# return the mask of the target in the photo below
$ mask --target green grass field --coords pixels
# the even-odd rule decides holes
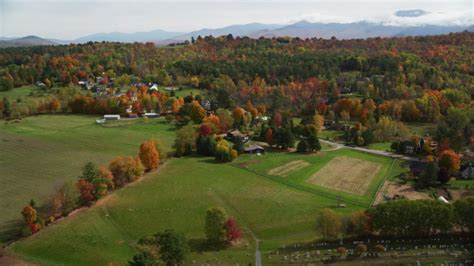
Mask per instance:
[[[260,248],[264,265],[268,261],[264,254],[285,246],[318,239],[315,221],[317,215],[322,208],[333,208],[337,203],[337,196],[341,195],[347,208],[337,208],[337,212],[346,213],[363,209],[370,204],[374,194],[386,173],[389,179],[405,170],[397,161],[388,173],[392,160],[347,149],[342,149],[314,155],[302,155],[294,153],[268,152],[262,156],[243,155],[231,164],[217,164],[213,158],[191,157],[169,159],[158,171],[148,175],[141,181],[117,191],[92,208],[85,209],[29,237],[9,246],[8,251],[26,260],[47,265],[102,265],[111,263],[123,265],[136,253],[135,244],[139,238],[170,228],[183,232],[190,240],[192,251],[186,264],[193,262],[226,265],[255,263],[255,244],[251,231],[261,241]],[[0,159],[0,206],[5,214],[0,221],[0,229],[8,228],[21,221],[19,211],[32,197],[40,203],[42,198],[50,193],[55,185],[77,178],[84,163],[91,160],[99,164],[108,162],[115,155],[133,155],[137,153],[139,144],[145,139],[152,138],[160,139],[169,151],[174,138],[175,128],[161,119],[143,121],[119,122],[103,126],[95,124],[95,117],[70,115],[44,115],[24,119],[17,123],[0,124],[0,150],[6,151]],[[367,193],[363,196],[327,189],[305,182],[307,178],[336,156],[347,156],[382,164],[382,169],[370,185]],[[207,208],[220,205],[237,220],[245,232],[241,245],[217,252],[203,249],[204,233],[204,216]],[[289,173],[283,182],[265,174],[270,169],[293,160],[304,160],[310,163],[308,167]],[[244,167],[238,164],[259,161]]]
[[[100,206],[87,210],[47,228],[36,235],[16,243],[9,249],[23,258],[44,264],[101,265],[111,262],[123,264],[135,254],[133,245],[139,238],[167,228],[173,228],[185,233],[192,243],[203,242],[204,215],[207,208],[214,206],[223,206],[230,215],[235,216],[244,229],[244,242],[250,244],[217,252],[210,251],[200,252],[195,250],[190,257],[188,263],[193,259],[199,262],[232,264],[254,262],[254,253],[253,240],[249,235],[250,229],[261,241],[262,254],[290,243],[314,240],[317,236],[315,229],[315,217],[321,208],[334,206],[336,201],[293,188],[227,164],[216,164],[213,159],[199,157],[172,159],[156,173],[141,182],[118,191]],[[353,211],[359,208],[349,204],[348,208],[339,210],[345,212]]]
[[[377,143],[372,143],[367,146],[367,148],[374,149],[374,150],[389,151],[391,150],[391,146],[392,142],[381,142]]]
[[[34,85],[26,86],[17,88],[7,91],[0,91],[0,100],[6,97],[11,103],[11,104],[15,103],[18,109],[25,108],[29,105],[35,102],[47,101],[51,100],[53,94],[45,91],[39,87]]]
[[[114,157],[120,155],[136,155],[140,144],[144,140],[150,138],[156,138],[162,141],[166,150],[170,150],[174,137],[174,126],[165,123],[163,119],[151,120],[146,125],[141,119],[126,127],[105,127],[95,124],[96,117],[90,116],[60,115],[42,115],[24,119],[17,123],[0,122],[0,208],[2,212],[0,219],[0,239],[4,239],[12,233],[21,221],[20,210],[32,198],[40,205],[52,192],[54,188],[60,186],[64,181],[73,180],[79,176],[81,169],[85,162],[92,161],[98,164],[105,164]]]
[[[340,149],[334,151],[322,152],[316,155],[307,155],[295,153],[284,153],[276,151],[268,151],[264,156],[257,157],[246,155],[239,157],[235,163],[244,169],[254,172],[283,183],[305,189],[313,193],[336,199],[341,196],[341,200],[364,206],[369,206],[378,188],[383,181],[385,176],[390,180],[405,170],[399,161],[395,162],[393,167],[391,167],[393,160],[389,158],[372,155],[348,149]],[[339,156],[346,156],[378,163],[382,166],[380,170],[369,185],[367,191],[363,196],[329,189],[306,182],[310,176],[315,173],[334,158]],[[269,175],[268,170],[295,160],[304,160],[310,163],[310,166],[292,172],[287,176],[283,178]]]

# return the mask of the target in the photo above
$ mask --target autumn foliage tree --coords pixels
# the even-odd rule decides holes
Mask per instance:
[[[158,168],[160,161],[160,156],[157,150],[156,146],[156,142],[153,140],[145,140],[140,146],[139,157],[144,166],[146,171],[151,171],[157,168]]]
[[[226,235],[227,240],[229,243],[238,239],[241,237],[241,231],[237,224],[235,219],[233,217],[229,217],[225,223]]]
[[[84,179],[79,179],[77,184],[80,194],[81,201],[83,205],[91,205],[95,200],[96,199],[94,193],[95,189],[94,184]]]
[[[139,158],[128,157],[124,157],[118,156],[112,160],[109,164],[109,169],[112,173],[114,178],[113,180],[116,187],[122,187],[126,184],[134,181],[138,179],[142,175],[144,171],[144,167]]]
[[[460,156],[455,151],[448,149],[449,150],[444,150],[440,155],[438,160],[439,168],[443,167],[445,168],[452,173],[460,169]]]
[[[267,128],[265,135],[266,142],[271,146],[273,145],[273,132],[272,128]]]
[[[21,213],[27,225],[30,225],[36,222],[37,218],[37,212],[35,208],[30,205],[24,207]]]

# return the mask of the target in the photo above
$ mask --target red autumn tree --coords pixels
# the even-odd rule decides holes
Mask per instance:
[[[148,140],[143,142],[140,146],[139,156],[142,163],[145,167],[146,171],[150,171],[156,169],[158,166],[160,161],[160,157],[156,147],[156,142],[153,140]]]
[[[271,147],[273,144],[273,132],[272,128],[268,128],[266,131],[265,135],[266,141]]]
[[[277,128],[280,127],[281,127],[282,123],[282,116],[280,112],[276,112],[273,117],[272,119],[273,123]]]
[[[240,238],[241,236],[241,231],[233,217],[229,217],[225,224],[226,233],[226,237],[228,242],[231,242]]]
[[[199,134],[202,136],[207,136],[212,134],[213,130],[211,126],[207,123],[203,123],[203,125],[202,123],[199,129]]]
[[[91,205],[95,198],[94,194],[95,188],[93,184],[81,178],[78,182],[78,187],[81,197],[82,203],[85,205]]]

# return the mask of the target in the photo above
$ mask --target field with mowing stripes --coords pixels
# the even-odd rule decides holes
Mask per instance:
[[[98,164],[104,164],[117,155],[136,155],[140,144],[144,140],[150,138],[156,138],[162,141],[166,149],[170,150],[174,137],[174,126],[164,123],[164,119],[151,120],[146,124],[140,120],[129,126],[123,127],[105,128],[95,123],[96,117],[90,116],[62,115],[43,115],[24,119],[17,123],[7,123],[3,121],[0,125],[0,208],[2,212],[0,219],[0,241],[8,238],[22,221],[20,213],[22,207],[33,199],[41,206],[42,202],[48,197],[55,187],[60,186],[64,181],[77,179],[85,162],[92,161]]]
[[[310,177],[307,181],[314,184],[332,189],[363,195],[367,192],[367,189],[372,182],[374,177],[378,174],[383,165],[373,162],[345,156],[340,156],[333,159]]]
[[[232,165],[288,185],[302,189],[312,193],[334,199],[340,198],[344,201],[353,203],[362,207],[368,207],[371,203],[379,187],[385,178],[390,180],[407,170],[403,162],[394,160],[390,158],[373,155],[353,150],[345,149],[338,149],[340,150],[326,151],[310,155],[304,154],[279,152],[277,151],[269,151],[264,155],[257,157],[246,155],[240,156]],[[345,182],[341,182],[337,185],[339,178],[358,183],[360,188],[356,191],[348,189],[341,189],[341,186],[345,186]],[[353,176],[359,166],[350,163],[356,160],[370,166],[361,170],[357,176]],[[323,176],[324,183],[316,184],[308,182],[315,174],[319,177]],[[345,176],[340,176],[338,167],[349,167]],[[333,160],[343,162],[341,166],[329,164]],[[375,173],[365,172],[365,170],[373,169]],[[340,157],[349,159],[347,163],[342,161],[346,161]],[[321,171],[319,175],[316,174]]]
[[[88,209],[51,226],[27,239],[17,242],[9,249],[22,258],[47,265],[65,264],[76,265],[103,265],[111,263],[121,265],[125,264],[135,253],[134,245],[138,239],[164,229],[171,228],[184,232],[191,241],[193,251],[185,265],[189,265],[193,259],[200,264],[207,263],[232,265],[254,263],[254,241],[250,234],[251,230],[261,241],[260,246],[262,255],[283,246],[293,243],[311,241],[318,237],[315,228],[315,217],[322,208],[334,206],[337,201],[293,188],[227,164],[218,164],[208,158],[197,157],[171,159],[156,173],[146,176],[144,180],[116,192],[105,202],[96,207]],[[245,233],[242,245],[217,252],[200,250],[200,245],[204,240],[204,218],[206,209],[212,206],[222,206],[228,214],[235,217]],[[346,213],[362,208],[349,204],[347,208],[336,210]],[[266,256],[262,256],[265,264]]]

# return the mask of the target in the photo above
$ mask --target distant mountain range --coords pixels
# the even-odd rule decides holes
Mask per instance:
[[[384,25],[380,23],[372,23],[364,21],[349,23],[314,23],[303,20],[293,24],[286,25],[253,23],[241,25],[233,25],[221,28],[211,29],[203,29],[186,33],[180,32],[170,32],[162,30],[157,30],[145,32],[127,33],[114,32],[112,33],[100,33],[86,36],[73,40],[44,39],[36,36],[28,36],[20,38],[12,38],[0,37],[0,47],[17,46],[50,45],[103,41],[116,42],[153,42],[159,45],[162,45],[190,40],[199,36],[218,36],[231,34],[234,36],[248,36],[252,38],[267,37],[282,37],[286,36],[291,37],[310,38],[314,37],[319,38],[330,38],[334,36],[339,39],[348,39],[378,37],[411,36],[447,34],[451,32],[474,31],[474,25],[466,26],[449,26],[433,25],[411,26],[396,26]],[[402,14],[406,16],[417,15],[412,13],[406,14]]]

